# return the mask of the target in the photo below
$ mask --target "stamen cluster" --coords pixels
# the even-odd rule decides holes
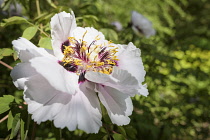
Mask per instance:
[[[69,37],[68,39],[69,45],[63,45],[63,52],[64,56],[61,63],[67,70],[74,72],[76,72],[78,75],[85,72],[86,71],[92,71],[99,72],[107,74],[111,74],[112,70],[113,70],[113,66],[116,66],[117,64],[118,59],[115,55],[117,51],[118,47],[113,46],[111,42],[104,43],[99,45],[96,45],[96,41],[100,39],[98,37],[89,44],[81,38],[79,41],[74,37]],[[84,37],[86,33],[82,36]]]

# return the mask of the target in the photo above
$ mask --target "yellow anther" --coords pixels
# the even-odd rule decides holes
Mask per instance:
[[[107,59],[108,64],[116,65],[115,64],[115,62],[108,60]]]
[[[106,74],[110,74],[109,71],[107,71],[104,67],[103,72]]]
[[[75,38],[73,37],[68,37],[69,40],[75,40]]]
[[[109,44],[113,43],[113,41],[111,40],[109,40],[108,43]]]
[[[83,39],[84,37],[87,33],[89,31],[86,30],[82,37]]]
[[[75,59],[74,62],[76,65],[82,65],[82,62],[81,64],[82,60],[78,59]]]
[[[96,62],[96,66],[103,66],[104,64],[104,62]]]
[[[87,49],[87,47],[83,46],[82,46],[80,50],[82,51],[86,51]]]
[[[95,38],[95,40],[100,40],[100,38],[98,34]]]

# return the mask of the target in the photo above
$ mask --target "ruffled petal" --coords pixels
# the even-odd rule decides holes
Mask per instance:
[[[10,74],[13,80],[14,85],[18,88],[20,89],[24,89],[25,83],[25,82],[28,78],[29,77],[30,77],[37,74],[37,73],[33,67],[31,67],[30,63],[20,63],[16,65],[11,72],[11,74]]]
[[[126,70],[133,76],[138,80],[139,84],[138,93],[142,95],[147,96],[149,94],[147,89],[145,85],[142,85],[142,82],[144,82],[144,79],[146,72],[144,69],[143,63],[141,57],[140,58],[141,54],[140,49],[136,48],[133,44],[134,43],[130,43],[127,45],[118,45],[119,49],[120,48],[118,53],[115,55],[117,55],[119,60],[118,63],[118,67],[122,69]]]
[[[129,73],[125,70],[117,68],[119,67],[115,67],[114,66],[113,71],[110,75],[101,73],[99,72],[94,72],[90,71],[85,74],[85,78],[93,82],[98,83],[105,86],[109,86],[118,90],[128,95],[133,96],[136,94],[138,94],[138,90],[136,89],[140,89],[139,84],[135,77],[134,77]]]
[[[77,27],[75,17],[73,11],[70,13],[62,12],[53,16],[50,23],[51,24],[51,28],[52,44],[53,49],[55,57],[56,56],[60,61],[63,57],[63,54],[61,48],[63,43],[68,40],[68,37],[70,37],[72,33],[72,31]]]
[[[129,96],[113,88],[101,85],[98,85],[97,89],[99,94],[99,98],[100,100],[107,110],[109,116],[112,122],[118,125],[125,125],[129,123],[130,122],[130,118],[127,116],[131,115],[132,111],[133,111],[133,107],[132,102]]]
[[[18,55],[22,62],[27,62],[31,59],[35,57],[43,56],[52,57],[52,55],[47,52],[44,48],[39,48],[37,47],[32,43],[28,40],[24,38],[23,39],[22,37],[17,40],[12,41],[12,43],[14,47],[14,48],[18,54]]]
[[[140,89],[138,89],[139,93],[142,95],[148,97],[146,96],[150,93],[149,92],[147,88],[147,84],[141,85],[140,83]]]
[[[118,62],[119,68],[126,70],[140,82],[138,83],[142,83],[144,80],[144,79],[146,72],[145,72],[142,60],[140,56],[141,54],[140,49],[136,48],[136,46],[132,45],[134,44],[130,42],[128,45],[120,46],[121,49],[120,50],[118,54],[117,53],[119,61]]]
[[[87,132],[88,133],[97,133],[101,125],[101,115],[99,102],[97,97],[93,90],[94,86],[86,86],[86,82],[82,87],[83,92],[79,89],[76,91],[78,92],[73,95],[56,90],[54,87],[53,88],[50,84],[45,78],[40,75],[37,75],[30,78],[26,83],[26,87],[24,93],[25,94],[24,98],[28,105],[28,110],[31,115],[32,113],[32,117],[38,124],[47,120],[53,120],[56,127],[64,128],[65,127],[72,131],[78,128]]]
[[[31,64],[31,66],[35,68],[35,70],[49,81],[49,82],[54,88],[63,92],[66,92],[70,94],[75,94],[78,87],[78,82],[79,76],[74,73],[68,71],[61,66],[55,58],[37,57],[35,58],[30,60]]]

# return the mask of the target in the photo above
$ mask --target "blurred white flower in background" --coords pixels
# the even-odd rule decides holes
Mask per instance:
[[[152,24],[148,19],[139,13],[135,11],[131,11],[133,12],[130,14],[132,14],[131,19],[132,28],[137,35],[138,35],[142,34],[148,38],[151,36],[156,34],[156,31],[153,29]]]
[[[9,16],[21,16],[22,14],[22,6],[15,1],[14,1],[10,3],[7,2],[9,1],[1,0],[0,0],[0,5],[1,9],[4,9],[1,11],[1,15],[2,14],[6,16],[7,15],[9,14]],[[7,7],[8,3],[10,5]],[[8,11],[8,14],[7,13]]]
[[[117,31],[121,31],[123,29],[122,25],[119,21],[115,21],[110,24],[114,26],[115,26],[115,27]]]
[[[54,15],[51,20],[51,28],[52,44],[53,50],[49,50],[37,47],[29,41],[23,38],[21,38],[12,42],[14,48],[22,62],[16,65],[10,74],[16,87],[20,89],[24,89],[24,99],[28,105],[28,112],[32,115],[32,119],[39,124],[39,123],[49,120],[53,121],[55,126],[59,128],[67,127],[71,131],[78,129],[84,130],[88,133],[97,133],[102,125],[101,117],[102,117],[100,102],[104,105],[113,124],[125,125],[130,122],[129,116],[132,114],[133,108],[132,102],[130,98],[137,94],[147,96],[148,92],[146,85],[142,85],[146,73],[141,58],[141,51],[131,43],[125,45],[115,44],[109,41],[105,40],[104,35],[100,32],[93,28],[87,27],[85,28],[77,27],[75,17],[73,12],[69,13],[61,12],[61,13]]]

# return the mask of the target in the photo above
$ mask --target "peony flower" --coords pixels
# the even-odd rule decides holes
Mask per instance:
[[[147,37],[148,38],[153,35],[155,35],[156,31],[152,28],[152,23],[145,17],[139,13],[135,11],[132,11],[132,15],[131,20],[132,24],[132,28],[136,34],[140,34],[141,33]]]
[[[127,45],[114,44],[109,41],[105,40],[104,35],[95,29],[90,27],[83,28],[81,27],[77,27],[75,17],[73,12],[69,13],[61,12],[61,13],[54,15],[51,20],[51,28],[52,44],[53,50],[49,50],[37,47],[29,41],[23,38],[13,41],[12,43],[22,62],[16,65],[11,73],[15,86],[20,89],[24,89],[24,99],[28,105],[28,112],[32,115],[32,119],[38,123],[50,120],[54,122],[55,127],[62,128],[66,127],[71,131],[78,129],[84,130],[88,133],[97,133],[102,125],[100,102],[104,105],[112,122],[118,125],[127,125],[130,121],[129,115],[131,115],[133,108],[131,97],[137,94],[147,96],[148,92],[146,85],[141,85],[144,80],[145,72],[140,55],[140,50],[131,43]]]
[[[117,31],[121,31],[123,29],[122,25],[119,21],[115,21],[110,24],[113,25]]]

